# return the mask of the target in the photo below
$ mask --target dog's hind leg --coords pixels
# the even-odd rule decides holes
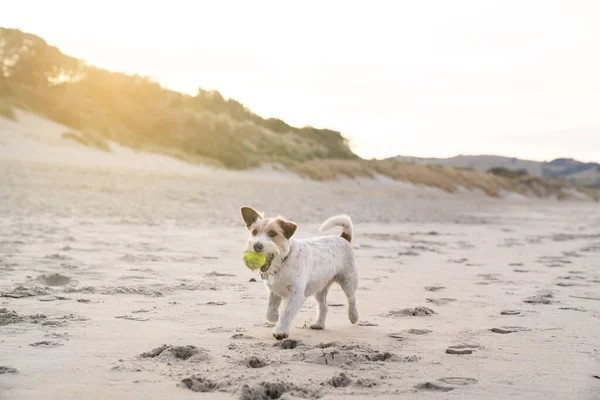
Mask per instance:
[[[358,279],[357,268],[355,264],[353,268],[347,271],[343,274],[337,277],[337,281],[342,288],[348,300],[348,317],[350,322],[354,324],[358,321],[359,317],[359,313],[357,305],[356,295],[356,291],[358,286]]]
[[[315,295],[317,302],[317,313],[316,318],[314,322],[310,327],[312,329],[320,330],[324,329],[328,309],[327,302],[327,297],[328,291],[332,283],[330,283],[320,292]]]
[[[279,318],[279,309],[282,299],[281,297],[274,294],[270,291],[268,299],[268,304],[267,308],[266,319],[271,322],[276,323]]]

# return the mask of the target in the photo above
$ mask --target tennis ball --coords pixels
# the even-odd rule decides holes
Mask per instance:
[[[244,262],[249,269],[254,270],[261,268],[265,264],[267,260],[265,256],[261,254],[253,252],[245,252],[244,257]]]

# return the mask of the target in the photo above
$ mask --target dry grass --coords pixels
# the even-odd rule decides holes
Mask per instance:
[[[291,168],[293,171],[303,176],[316,180],[322,181],[333,180],[343,177],[357,178],[358,177],[364,177],[373,178],[375,171],[369,165],[367,161],[357,160],[336,160],[316,159],[297,164]]]
[[[16,115],[14,109],[12,105],[5,101],[0,100],[0,117],[3,117],[10,120],[15,121],[16,119]]]
[[[178,159],[191,164],[199,164],[217,167],[222,168],[226,167],[219,161],[215,159],[200,156],[196,156],[177,148],[160,147],[156,146],[146,145],[139,149],[146,152],[159,154]]]
[[[464,169],[460,169],[437,165],[428,165],[389,160],[381,161],[353,160],[312,160],[295,165],[292,170],[301,175],[320,181],[333,180],[344,177],[357,178],[372,178],[377,174],[385,176],[395,180],[410,182],[414,184],[435,187],[451,193],[456,192],[461,186],[470,190],[480,190],[492,197],[498,197],[503,192],[515,192],[523,195],[543,198],[554,197],[561,199],[570,197],[568,192],[574,190],[588,195],[595,199],[600,201],[600,192],[590,189],[574,187],[563,181],[548,180],[530,176],[523,176],[510,178],[489,173]]]
[[[382,161],[352,160],[314,160],[298,164],[292,169],[297,173],[315,180],[333,180],[343,177],[355,178],[360,177],[371,178],[378,174],[397,180],[406,181],[416,184],[437,187],[448,192],[455,192],[461,186],[471,189],[480,189],[492,196],[498,196],[502,188],[508,184],[502,179],[489,174],[475,171],[462,170],[436,165],[424,165],[390,160]]]
[[[73,140],[78,142],[86,146],[94,147],[95,148],[107,152],[111,151],[110,145],[104,136],[91,132],[66,132],[61,136],[65,139]]]

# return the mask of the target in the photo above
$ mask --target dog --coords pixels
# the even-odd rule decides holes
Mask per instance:
[[[269,218],[249,207],[242,207],[241,212],[243,220],[250,234],[246,250],[262,254],[266,257],[266,262],[260,269],[262,279],[266,281],[268,292],[267,320],[276,324],[272,334],[278,341],[289,337],[293,320],[307,297],[314,296],[317,302],[316,318],[310,329],[324,329],[327,312],[327,296],[330,286],[335,282],[341,286],[348,300],[348,319],[354,325],[359,319],[356,295],[358,284],[358,265],[351,245],[353,226],[350,217],[343,215],[331,217],[322,224],[319,230],[324,231],[336,226],[342,227],[341,237],[327,236],[296,240],[293,236],[297,228],[297,224],[282,217]],[[283,310],[280,315],[279,308],[283,301]]]

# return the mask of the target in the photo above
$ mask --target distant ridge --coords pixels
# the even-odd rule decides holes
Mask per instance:
[[[395,160],[411,162],[422,164],[435,164],[453,167],[464,168],[468,168],[480,171],[487,171],[491,168],[499,167],[514,170],[524,170],[530,175],[542,178],[563,179],[573,184],[596,188],[600,188],[600,164],[593,162],[587,163],[569,158],[560,158],[546,162],[541,162],[501,156],[489,155],[463,155],[447,158],[422,158],[398,155],[389,159]]]

